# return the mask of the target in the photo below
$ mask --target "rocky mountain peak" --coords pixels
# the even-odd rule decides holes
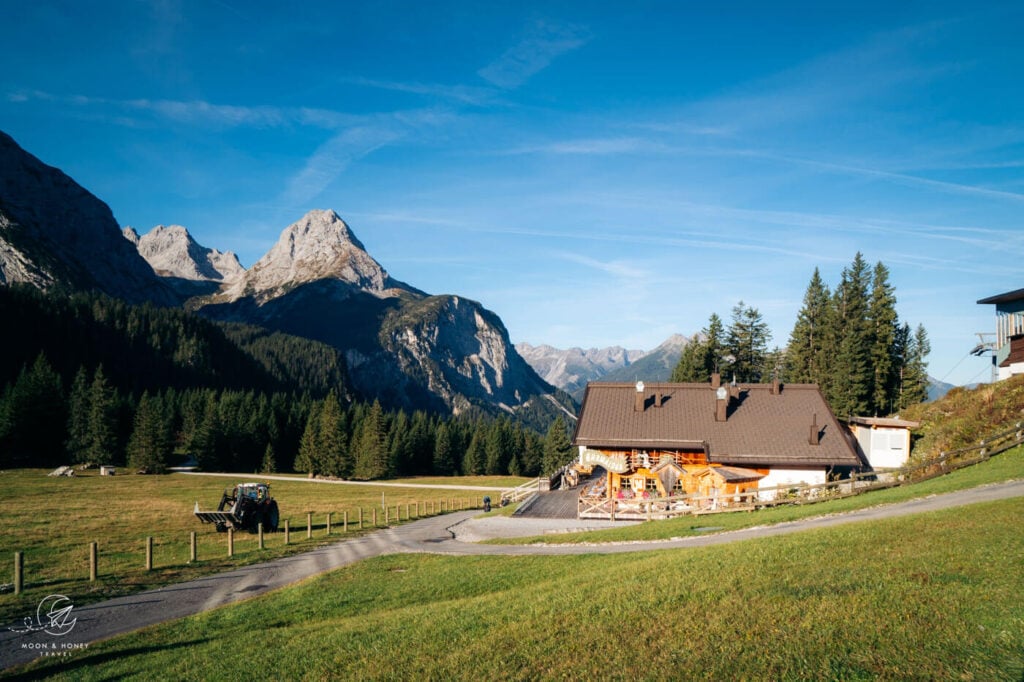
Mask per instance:
[[[340,280],[359,290],[381,297],[391,296],[395,290],[417,291],[411,287],[391,278],[375,259],[371,257],[346,223],[332,210],[313,210],[284,230],[276,244],[242,277],[224,291],[225,298],[232,300],[251,294],[259,301],[268,300],[299,285],[322,280]]]
[[[127,239],[136,244],[139,252],[159,275],[195,281],[229,282],[241,276],[245,271],[234,254],[204,247],[196,242],[186,228],[178,225],[165,226],[158,225],[141,237],[130,226],[121,231]]]
[[[163,304],[172,304],[177,300],[170,288],[165,285],[123,236],[109,207],[59,169],[49,166],[21,148],[10,136],[0,132],[0,283],[24,282],[42,289],[58,284],[76,288],[97,290],[130,302],[152,301]]]

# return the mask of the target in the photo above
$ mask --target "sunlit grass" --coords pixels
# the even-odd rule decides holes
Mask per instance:
[[[423,515],[480,504],[484,492],[439,489],[318,484],[305,481],[272,481],[271,492],[280,504],[282,529],[286,518],[291,522],[290,545],[284,545],[284,532],[266,536],[264,550],[258,550],[258,536],[235,532],[235,557],[227,559],[227,535],[216,533],[212,526],[200,524],[192,512],[196,500],[202,509],[215,509],[223,491],[236,481],[229,478],[178,475],[101,477],[93,470],[68,478],[52,478],[43,470],[13,470],[0,473],[4,493],[3,523],[0,527],[0,554],[5,564],[0,583],[8,583],[8,591],[0,596],[0,624],[21,616],[24,606],[56,591],[81,604],[302,551],[345,538],[344,515],[348,512],[348,536],[358,535],[359,509],[363,510],[364,533],[372,529],[373,510],[377,515],[377,528],[385,525],[385,504],[389,524]],[[26,590],[16,598],[10,590],[13,579],[13,552],[24,554]],[[99,580],[89,582],[89,544],[98,543]],[[527,479],[473,477],[465,484],[502,486],[506,482],[517,484]],[[145,537],[154,537],[154,571],[144,571]],[[196,531],[198,563],[189,565],[189,532]],[[307,539],[307,511],[313,511],[313,539]],[[445,478],[445,485],[457,485],[468,479]],[[327,512],[332,512],[332,533],[327,537]],[[257,475],[237,480],[260,480]]]
[[[258,599],[95,645],[67,661],[42,661],[43,670],[59,679],[237,679],[239,670],[256,670],[267,679],[931,679],[1020,680],[1024,667],[1024,538],[1019,529],[1024,500],[1014,500],[720,546],[627,555],[546,557],[457,557],[397,555],[368,560]]]

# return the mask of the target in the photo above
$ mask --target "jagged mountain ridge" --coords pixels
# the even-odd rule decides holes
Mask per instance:
[[[177,298],[166,282],[162,281],[132,245],[124,239],[109,207],[57,168],[49,166],[20,147],[10,136],[0,131],[0,284],[25,283],[45,291],[58,285],[75,290],[94,290],[134,303],[149,301],[164,305],[176,305]]]
[[[245,322],[321,341],[345,351],[353,384],[360,394],[393,407],[460,413],[472,408],[513,414],[532,405],[534,410],[551,396],[565,406],[572,402],[538,376],[516,352],[499,317],[474,301],[454,295],[431,296],[390,276],[366,251],[347,224],[332,210],[314,210],[284,230],[278,242],[252,268],[210,296],[194,298],[188,305],[200,314],[220,320]]]
[[[136,246],[140,254],[160,276],[202,281],[228,282],[242,275],[246,271],[232,251],[224,252],[199,245],[185,227],[177,225],[157,225],[141,237],[132,227],[125,227],[121,233]]]
[[[582,394],[587,382],[600,379],[610,372],[629,365],[646,355],[646,350],[629,350],[619,346],[584,349],[577,347],[566,349],[558,349],[546,344],[535,346],[525,342],[516,344],[516,350],[534,369],[545,381],[566,391],[572,395]]]
[[[476,302],[460,296],[432,296],[393,278],[375,261],[335,211],[313,211],[285,229],[275,246],[249,270],[217,280],[208,269],[212,252],[196,245],[185,229],[161,228],[153,237],[159,248],[147,253],[155,267],[168,275],[161,278],[139,252],[147,240],[132,230],[122,233],[109,207],[56,168],[49,167],[20,148],[11,138],[0,133],[0,283],[24,282],[43,290],[58,286],[71,290],[95,290],[132,303],[148,301],[170,306],[185,304],[187,309],[215,320],[237,321],[325,342],[344,353],[357,399],[380,399],[387,408],[425,409],[445,413],[479,412],[513,414],[543,429],[554,415],[575,410],[571,397],[544,382],[515,351],[499,318]]]
[[[627,350],[620,346],[587,349],[573,348],[562,350],[545,345],[533,346],[528,343],[517,344],[516,348],[521,354],[545,380],[569,393],[577,401],[581,400],[587,383],[591,381],[634,381],[639,379],[649,382],[668,381],[688,339],[680,334],[674,334],[651,351]]]

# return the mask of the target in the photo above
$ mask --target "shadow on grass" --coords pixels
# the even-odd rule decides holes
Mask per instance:
[[[70,660],[60,665],[48,665],[34,670],[14,670],[15,677],[20,680],[42,680],[47,679],[58,673],[65,673],[77,678],[74,672],[136,655],[146,655],[175,649],[179,649],[207,643],[211,639],[205,638],[169,645],[140,647],[74,657]],[[120,679],[122,675],[112,675],[103,679]],[[8,673],[13,671],[4,671]]]

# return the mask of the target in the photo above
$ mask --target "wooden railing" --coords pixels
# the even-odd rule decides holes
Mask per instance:
[[[813,484],[802,483],[786,484],[739,493],[704,496],[693,495],[624,499],[609,499],[603,496],[580,496],[578,512],[580,518],[599,518],[648,520],[672,518],[677,516],[757,509],[781,505],[814,503],[922,481],[982,462],[997,454],[1024,443],[1024,422],[1018,422],[1011,427],[984,439],[975,445],[941,453],[935,457],[898,468],[856,473],[845,479]]]
[[[520,485],[521,486],[508,490],[502,492],[500,498],[502,504],[509,504],[518,502],[524,499],[530,495],[538,492],[542,478],[538,477]]]

